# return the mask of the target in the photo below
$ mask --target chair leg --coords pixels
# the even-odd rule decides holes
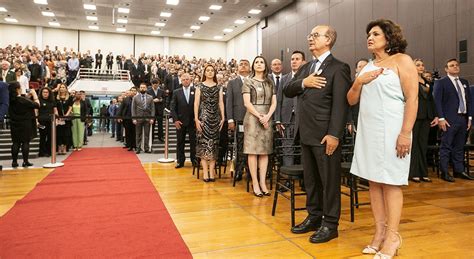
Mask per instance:
[[[277,173],[276,185],[275,183],[276,187],[276,189],[274,193],[274,197],[272,209],[272,216],[275,216],[276,209],[278,196],[279,192],[277,187],[279,183],[280,177]]]
[[[247,183],[246,183],[247,185],[247,192],[249,192],[250,188],[250,181],[251,177],[249,168],[246,166],[245,171],[246,171],[246,175],[247,181],[246,179]]]
[[[351,222],[354,222],[354,192],[355,180],[353,175],[351,174],[350,173],[351,180],[351,184],[349,188],[350,188],[350,206]]]
[[[195,167],[197,167],[197,179],[200,179],[200,164],[199,164]]]
[[[291,226],[294,227],[295,225],[295,188],[294,179],[291,179],[291,183],[290,192],[291,198],[290,202],[291,206]]]

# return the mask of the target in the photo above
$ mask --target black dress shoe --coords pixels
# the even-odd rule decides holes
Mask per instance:
[[[142,151],[138,150],[137,149],[136,154],[140,154],[141,152]]]
[[[474,177],[473,177],[469,175],[465,172],[460,173],[456,174],[455,173],[455,177],[464,179],[469,180],[474,180]]]
[[[291,183],[290,181],[286,181],[284,184],[285,187],[288,187],[286,188],[282,187],[284,186],[280,186],[278,189],[279,192],[287,192],[290,187],[291,187]]]
[[[135,149],[131,147],[127,149],[129,150],[127,151],[133,151]]]
[[[22,165],[24,167],[28,167],[33,166],[33,164],[29,162],[25,161],[27,162],[23,162]]]
[[[318,231],[317,231],[312,235],[310,236],[309,241],[312,243],[324,243],[329,241],[333,239],[338,237],[338,233],[337,229],[329,229],[329,228],[325,226],[321,226]]]
[[[130,147],[127,146],[125,146],[121,148],[127,149]]]
[[[432,180],[428,177],[423,177],[420,179],[424,182],[432,182]]]
[[[234,178],[236,182],[237,181],[241,181],[242,179],[242,174],[236,174]]]
[[[174,167],[177,168],[182,168],[184,165],[180,163],[179,163]]]
[[[310,219],[310,217],[307,217],[303,222],[291,228],[291,232],[295,234],[301,234],[309,232],[318,230],[321,226],[321,219]]]
[[[216,181],[215,178],[209,178],[209,182],[215,182]]]
[[[420,183],[420,178],[418,177],[413,177],[409,179],[412,181],[418,183]]]
[[[4,170],[3,169],[3,166],[1,164],[0,166],[0,171]]]
[[[150,150],[145,150],[145,153],[152,153],[152,151]]]
[[[17,162],[12,162],[12,168],[17,168],[19,165]]]
[[[445,181],[450,182],[455,182],[455,180],[451,175],[447,174],[448,175],[442,175],[441,178],[442,179]]]

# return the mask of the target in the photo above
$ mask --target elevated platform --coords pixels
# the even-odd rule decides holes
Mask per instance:
[[[75,80],[71,84],[68,88],[70,90],[81,91],[81,90],[85,91],[89,95],[118,95],[122,92],[130,89],[133,85],[133,84],[130,78],[130,74],[128,70],[107,70],[85,69],[81,68],[78,73]]]

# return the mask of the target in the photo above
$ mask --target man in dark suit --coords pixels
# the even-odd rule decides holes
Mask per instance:
[[[473,110],[471,106],[471,94],[468,87],[469,85],[468,81],[459,77],[460,69],[457,59],[451,59],[446,62],[445,69],[447,76],[435,81],[434,90],[434,97],[439,119],[438,125],[442,131],[440,151],[440,170],[442,175],[442,179],[449,182],[454,182],[454,178],[448,174],[448,170],[450,158],[452,159],[453,167],[453,176],[460,177],[470,180],[474,179],[469,174],[465,172],[464,161],[464,148],[467,138],[467,133],[470,129],[473,114]]]
[[[246,156],[243,152],[243,121],[246,111],[243,101],[242,88],[244,78],[248,77],[250,70],[250,61],[243,59],[239,61],[238,68],[238,77],[228,82],[226,96],[226,110],[228,122],[228,127],[230,131],[234,132],[236,139],[236,144],[237,148],[236,152],[235,171],[234,178],[238,181],[242,179],[242,174],[246,164]]]
[[[101,68],[103,56],[103,54],[102,54],[100,49],[99,48],[98,53],[95,54],[95,69],[99,68],[98,69],[100,70]]]
[[[112,52],[111,52],[106,56],[106,60],[107,70],[112,70],[113,63],[114,59]]]
[[[135,128],[130,117],[132,116],[132,101],[137,92],[136,88],[132,87],[128,93],[127,91],[127,97],[123,101],[119,108],[118,115],[120,117],[124,117],[123,119],[119,119],[119,123],[123,121],[123,127],[125,130],[125,137],[126,143],[125,147],[127,147],[129,151],[133,151],[136,147],[136,139]]]
[[[281,85],[282,75],[282,69],[283,69],[281,60],[279,59],[273,59],[271,62],[271,72],[268,76],[270,80],[272,80],[276,88],[277,93],[278,91],[278,90],[282,84]]]
[[[31,56],[31,61],[28,65],[28,70],[29,70],[31,74],[30,78],[30,82],[41,82],[43,78],[42,77],[43,71],[41,66],[36,56],[34,55]]]
[[[17,81],[16,75],[14,70],[12,69],[10,69],[10,64],[8,61],[4,60],[3,62],[2,60],[2,67],[0,77],[1,77],[0,80],[1,81],[8,83],[12,82]]]
[[[133,117],[137,116],[150,117],[154,116],[155,112],[155,106],[153,102],[153,97],[147,93],[147,87],[146,83],[142,82],[139,89],[139,94],[133,97],[132,102],[132,115]],[[154,123],[154,119],[142,119],[136,118],[132,120],[136,128],[136,140],[137,148],[136,153],[140,155],[141,149],[141,145],[143,134],[144,136],[144,149],[145,153],[151,153],[151,148],[149,140],[150,130],[151,125]]]
[[[0,82],[0,129],[3,129],[3,124],[4,118],[8,111],[9,103],[9,97],[8,84],[1,81]],[[2,169],[2,165],[0,165],[0,172]]]
[[[351,82],[349,66],[333,57],[330,51],[336,41],[337,35],[335,30],[329,26],[315,26],[308,36],[309,49],[312,53],[315,59],[300,68],[290,83],[284,90],[284,94],[290,98],[298,96],[297,106],[298,126],[297,133],[301,144],[305,186],[307,194],[306,206],[308,213],[307,218],[300,224],[292,228],[292,232],[297,234],[317,230],[309,239],[311,243],[321,243],[326,242],[338,236],[338,223],[340,215],[341,148],[338,141],[342,138],[346,121],[345,114],[348,107],[346,96]]]
[[[129,69],[132,82],[133,83],[135,87],[139,87],[139,84],[140,86],[142,75],[141,77],[142,71],[142,67],[141,67],[136,59],[133,59],[133,64],[127,67]]]
[[[185,142],[186,134],[188,134],[190,143],[190,157],[193,164],[196,164],[196,152],[195,148],[196,140],[196,135],[194,117],[194,98],[195,88],[191,86],[191,79],[189,74],[185,73],[181,76],[182,87],[174,90],[171,103],[171,115],[177,130],[177,163],[175,168],[180,168],[184,166],[185,158]]]
[[[178,78],[176,69],[175,69],[173,65],[170,70],[170,73],[165,77],[164,84],[165,89],[166,103],[165,102],[166,107],[170,107],[170,105],[174,91],[180,87],[179,78]]]
[[[152,80],[152,86],[148,89],[147,93],[152,96],[155,107],[155,117],[156,123],[157,124],[153,124],[152,133],[152,139],[154,140],[155,135],[154,133],[154,129],[155,125],[157,125],[158,129],[158,140],[162,142],[163,142],[163,128],[164,102],[165,98],[164,93],[165,95],[164,90],[160,88],[161,83],[159,78],[156,78]]]

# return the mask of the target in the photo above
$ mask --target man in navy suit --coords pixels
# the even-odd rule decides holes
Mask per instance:
[[[439,117],[439,126],[442,131],[440,151],[440,168],[442,175],[442,179],[449,182],[454,182],[454,178],[448,173],[449,160],[452,159],[454,176],[472,180],[473,178],[469,174],[465,172],[464,163],[464,148],[467,138],[467,133],[471,126],[473,111],[471,105],[471,93],[468,88],[469,84],[467,80],[459,78],[460,68],[457,59],[449,59],[446,64],[445,69],[447,76],[435,82],[434,89],[434,95],[436,107]]]
[[[175,168],[180,168],[184,166],[185,158],[185,142],[186,134],[189,134],[190,148],[190,156],[193,166],[196,162],[195,147],[196,139],[196,135],[194,117],[194,98],[195,88],[191,86],[191,76],[187,73],[181,74],[182,87],[175,90],[172,95],[171,107],[171,115],[177,130],[177,163]]]
[[[8,84],[1,81],[0,82],[0,126],[1,124],[3,129],[3,122],[4,118],[8,111],[9,103],[9,97]],[[2,166],[0,164],[0,171],[2,170]]]

